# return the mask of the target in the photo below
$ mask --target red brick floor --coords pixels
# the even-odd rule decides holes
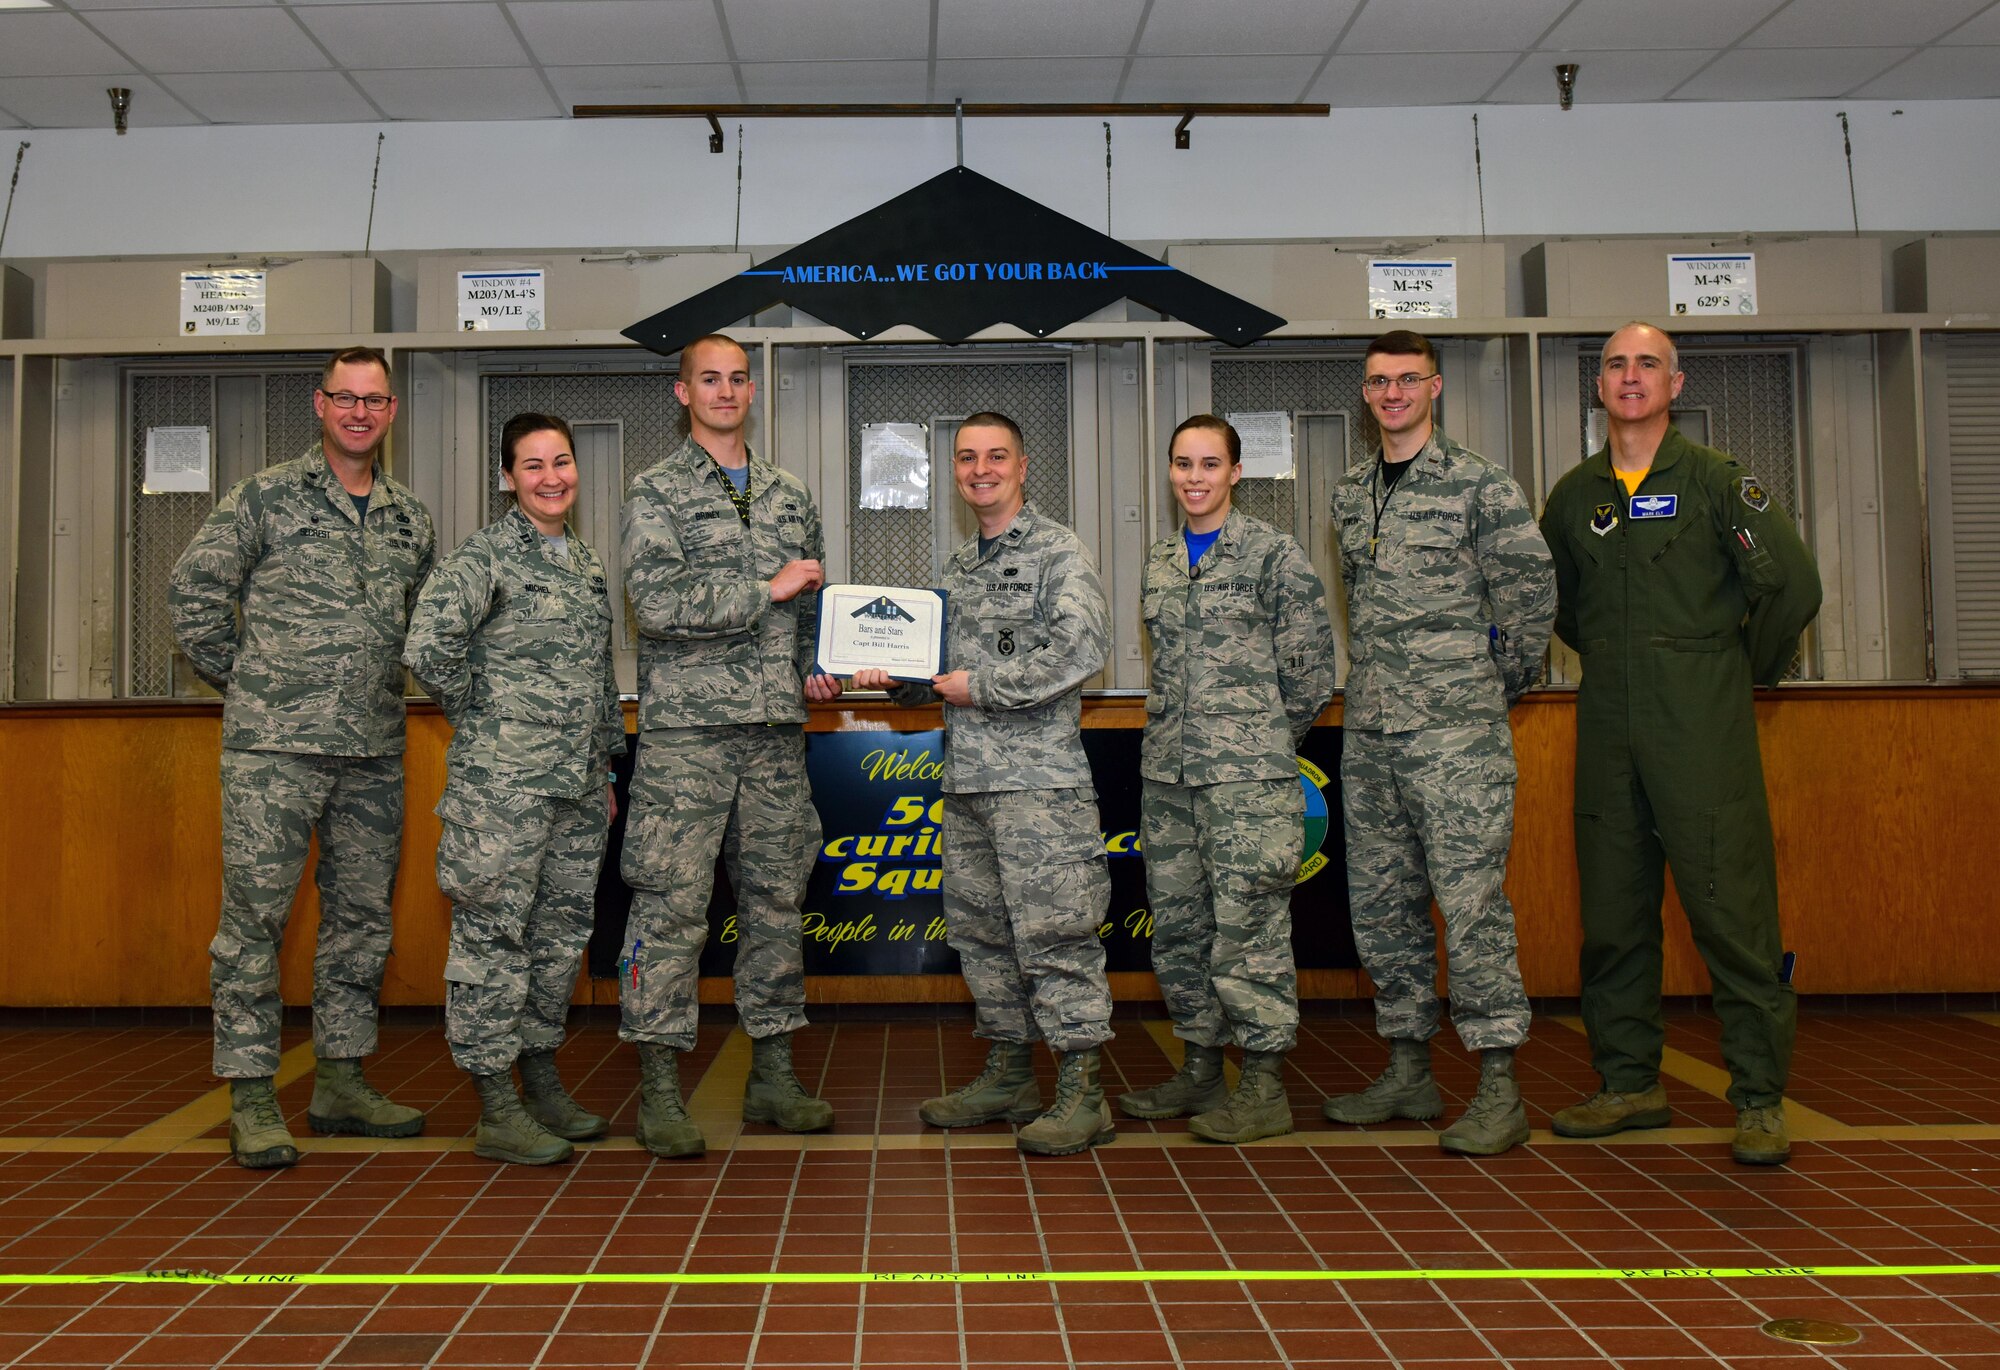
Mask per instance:
[[[916,1122],[916,1102],[976,1068],[983,1054],[964,1021],[842,1015],[800,1035],[800,1074],[840,1110],[833,1133],[804,1140],[732,1121],[745,1051],[727,1023],[708,1024],[683,1074],[712,1145],[700,1160],[658,1162],[631,1145],[637,1062],[600,1018],[583,1024],[562,1053],[566,1075],[582,1102],[615,1117],[614,1137],[548,1170],[496,1166],[469,1153],[475,1106],[434,1028],[390,1026],[370,1078],[430,1112],[426,1137],[389,1145],[306,1136],[307,1075],[279,1090],[305,1155],[292,1171],[254,1174],[231,1164],[200,1030],[47,1028],[0,1029],[0,1278],[168,1270],[364,1277],[354,1285],[86,1284],[0,1287],[0,1365],[308,1367],[1176,1366],[1667,1367],[1809,1363],[1887,1370],[1916,1365],[2000,1369],[2000,1275],[1527,1278],[1512,1271],[2000,1264],[2000,1028],[1970,1016],[1806,1011],[1795,1068],[1795,1158],[1786,1169],[1744,1169],[1727,1158],[1728,1104],[1702,1089],[1719,1063],[1713,1019],[1690,1013],[1672,1019],[1674,1129],[1601,1143],[1558,1142],[1539,1129],[1594,1084],[1582,1035],[1562,1020],[1542,1020],[1519,1062],[1537,1139],[1503,1158],[1477,1163],[1439,1153],[1428,1124],[1360,1131],[1321,1122],[1320,1097],[1364,1083],[1384,1055],[1363,1017],[1310,1014],[1289,1074],[1299,1133],[1239,1150],[1193,1143],[1182,1124],[1121,1124],[1119,1141],[1078,1158],[1028,1159],[1001,1125],[941,1137]],[[1153,1024],[1122,1018],[1104,1070],[1111,1089],[1153,1082],[1171,1068]],[[1791,1346],[1758,1330],[1771,1318],[1831,1319],[1862,1331],[1850,1347]],[[1437,1060],[1451,1118],[1471,1093],[1474,1063],[1441,1038]],[[576,1277],[616,1275],[721,1275],[728,1283],[590,1283]],[[411,1274],[471,1276],[468,1283],[385,1283]],[[548,1284],[495,1284],[493,1275],[551,1275]],[[920,1278],[972,1272],[999,1278],[961,1283]],[[1048,1272],[1133,1278],[1037,1279]]]

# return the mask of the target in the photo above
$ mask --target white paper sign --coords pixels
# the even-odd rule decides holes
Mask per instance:
[[[536,331],[545,329],[545,282],[543,269],[458,273],[458,316],[461,331]]]
[[[1294,459],[1292,417],[1288,411],[1229,413],[1226,420],[1237,430],[1242,444],[1241,463],[1243,478],[1289,479],[1294,476]]]
[[[259,270],[218,270],[180,273],[180,316],[183,336],[239,336],[262,335],[266,330],[266,272]]]
[[[923,510],[930,507],[931,460],[926,426],[920,423],[886,423],[863,425],[858,508]]]
[[[1376,318],[1457,318],[1456,259],[1417,261],[1401,259],[1371,259],[1368,263],[1368,302],[1370,314]]]
[[[1723,255],[1669,255],[1667,262],[1670,307],[1673,315],[1753,315],[1757,313],[1754,253]]]
[[[211,492],[210,430],[204,426],[172,426],[147,428],[142,489],[145,494]]]

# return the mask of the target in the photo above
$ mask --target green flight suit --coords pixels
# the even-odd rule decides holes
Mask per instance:
[[[1692,444],[1670,426],[1638,491],[1629,498],[1602,449],[1556,483],[1540,522],[1558,573],[1557,635],[1583,657],[1577,708],[1575,823],[1583,924],[1582,1003],[1595,1066],[1610,1090],[1636,1093],[1655,1084],[1665,1038],[1661,1012],[1663,867],[1668,863],[1709,974],[1736,1108],[1776,1105],[1784,1093],[1795,1028],[1795,994],[1782,976],[1774,849],[1753,711],[1753,684],[1775,685],[1796,653],[1799,635],[1819,609],[1818,572],[1791,518],[1748,471],[1724,453]]]

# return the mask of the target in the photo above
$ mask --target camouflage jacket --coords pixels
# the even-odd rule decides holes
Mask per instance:
[[[955,551],[946,567],[946,671],[967,670],[972,707],[945,706],[945,793],[961,793],[1073,788],[1095,791],[1079,733],[1082,683],[1104,668],[1110,641],[1108,605],[1088,552],[1071,530],[1044,518],[1031,507],[1025,507],[982,558],[977,537]],[[937,698],[928,684],[901,684],[890,693],[899,704],[923,704]]]
[[[1348,606],[1351,666],[1345,697],[1344,726],[1393,732],[1505,719],[1510,705],[1540,676],[1555,609],[1555,581],[1550,555],[1522,489],[1507,473],[1436,431],[1386,497],[1379,481],[1379,449],[1348,469],[1334,490],[1333,505]]]
[[[421,591],[411,621],[403,660],[442,707],[455,729],[448,758],[450,781],[495,784],[526,792],[579,800],[609,781],[610,757],[627,749],[612,656],[612,611],[605,572],[596,552],[570,532],[567,564],[553,560],[543,534],[517,509],[470,537],[441,562]]]
[[[1189,568],[1185,538],[1178,532],[1152,546],[1143,577],[1143,614],[1153,654],[1140,773],[1150,780],[1198,785],[1296,776],[1295,750],[1332,695],[1335,660],[1323,586],[1298,541],[1240,512],[1232,511],[1199,566]]]
[[[317,444],[298,459],[271,467],[238,483],[218,502],[174,567],[167,596],[175,639],[199,676],[224,693],[223,747],[349,756],[399,755],[405,747],[402,648],[411,608],[434,557],[434,530],[430,514],[411,492],[376,469],[364,527]]]
[[[622,543],[626,588],[639,630],[640,725],[641,729],[803,722],[807,715],[801,685],[816,656],[818,594],[808,591],[784,603],[771,602],[769,582],[789,561],[823,557],[822,522],[809,492],[799,478],[751,455],[747,488],[752,510],[746,527],[732,502],[727,477],[704,449],[691,440],[631,481],[623,508]]]

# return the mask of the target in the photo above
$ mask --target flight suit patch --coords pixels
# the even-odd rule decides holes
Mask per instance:
[[[1770,496],[1755,476],[1746,475],[1739,479],[1739,495],[1743,503],[1752,510],[1759,513],[1765,512],[1770,504]]]
[[[1596,506],[1590,525],[1591,531],[1600,536],[1607,534],[1617,525],[1616,506],[1610,503],[1604,503]]]
[[[1630,502],[1630,515],[1634,520],[1674,518],[1677,514],[1678,494],[1655,494],[1633,497]]]

